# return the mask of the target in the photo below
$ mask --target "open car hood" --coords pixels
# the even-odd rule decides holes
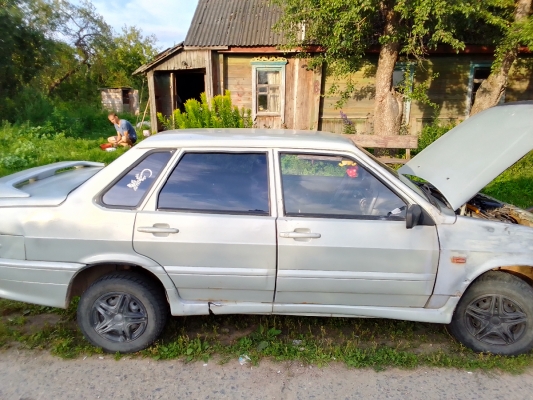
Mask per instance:
[[[446,198],[453,209],[457,209],[473,197],[484,187],[504,171],[533,149],[533,101],[503,104],[486,110],[469,118],[448,132],[421,152],[399,169],[399,173],[420,177],[435,186]]]

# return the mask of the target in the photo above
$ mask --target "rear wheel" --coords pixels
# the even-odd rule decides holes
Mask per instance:
[[[105,276],[93,283],[82,296],[78,306],[77,317],[80,328],[86,338],[94,345],[112,353],[116,352],[127,353],[139,351],[145,348],[155,341],[160,334],[167,320],[168,310],[164,296],[156,285],[141,275],[130,273],[114,273]]]
[[[533,348],[533,288],[519,277],[500,271],[490,271],[479,278],[470,286],[459,302],[451,322],[448,326],[450,333],[466,346],[477,352],[484,352],[503,355],[517,355],[527,352]]]

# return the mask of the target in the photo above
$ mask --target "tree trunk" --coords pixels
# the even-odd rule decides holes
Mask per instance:
[[[48,91],[48,95],[50,95],[66,80],[75,73],[79,71],[83,65],[88,65],[88,59],[84,59],[82,62],[72,69],[70,70],[60,78],[56,80],[49,86]]]
[[[393,80],[393,74],[398,57],[400,45],[396,40],[385,44],[381,46],[376,74],[375,95],[375,100],[373,118],[374,134],[383,136],[388,135],[395,135],[399,133],[403,115],[403,95],[395,91],[392,86]],[[398,14],[393,10],[394,2],[388,1],[382,3],[381,9],[386,22],[383,35],[394,35],[398,24]]]
[[[492,72],[486,80],[482,82],[477,91],[474,103],[470,111],[471,116],[486,109],[497,105],[505,91],[508,83],[508,75],[511,68],[518,55],[518,45],[506,53],[498,70]],[[517,0],[514,19],[518,23],[528,17],[532,9],[532,0]]]

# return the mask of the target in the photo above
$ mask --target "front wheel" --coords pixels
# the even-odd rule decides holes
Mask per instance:
[[[530,351],[533,347],[533,289],[528,283],[516,276],[502,271],[489,271],[474,282],[467,290],[461,299],[456,309],[448,329],[453,336],[467,347],[477,352],[483,352],[504,355],[518,355]]]
[[[134,273],[114,273],[105,276],[93,283],[81,297],[78,307],[77,316],[79,327],[88,341],[107,352],[113,353],[117,352],[128,353],[139,351],[145,348],[155,341],[160,334],[167,320],[168,310],[164,296],[156,285],[142,276]]]

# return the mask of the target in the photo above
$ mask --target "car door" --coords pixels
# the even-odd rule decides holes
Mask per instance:
[[[248,152],[184,151],[170,174],[136,218],[134,233],[134,250],[153,259],[164,267],[175,284],[181,298],[185,300],[223,302],[255,302],[272,304],[275,284],[276,250],[275,217],[271,210],[269,198],[269,169],[271,152],[253,150]]]
[[[283,208],[283,215],[277,220],[278,240],[278,271],[274,312],[277,304],[312,304],[352,306],[423,307],[432,293],[438,262],[438,240],[435,226],[418,226],[407,230],[405,219],[407,203],[377,177],[352,158],[330,153],[318,154],[308,154],[295,152],[279,152],[276,157],[277,171],[280,177],[281,204]]]

